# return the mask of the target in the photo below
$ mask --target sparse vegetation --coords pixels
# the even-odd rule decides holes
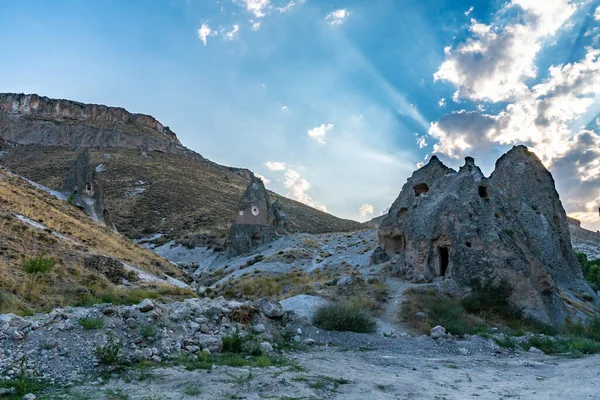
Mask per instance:
[[[23,261],[22,267],[25,273],[30,276],[28,295],[30,295],[34,287],[36,280],[39,276],[51,272],[55,265],[55,261],[52,257],[39,256],[32,258],[28,258]]]
[[[586,280],[595,291],[600,291],[600,259],[594,260],[588,260],[587,254],[581,253],[577,253],[577,257],[581,266],[583,275]]]
[[[346,331],[362,333],[370,333],[375,332],[376,324],[373,318],[364,311],[355,309],[348,305],[340,303],[320,307],[315,314],[313,321],[314,325],[326,330],[341,331]]]
[[[80,318],[78,321],[79,325],[83,327],[83,329],[88,330],[95,330],[103,328],[104,322],[103,318],[83,317],[85,318]]]
[[[122,353],[123,345],[121,341],[111,332],[108,336],[107,341],[103,344],[94,348],[94,353],[100,363],[107,366],[119,364],[122,360]]]

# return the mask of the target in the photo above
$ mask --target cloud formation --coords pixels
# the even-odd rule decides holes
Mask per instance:
[[[302,178],[298,172],[294,170],[288,169],[284,175],[284,186],[288,191],[285,197],[298,201],[316,209],[326,212],[327,211],[327,207],[314,201],[308,192],[311,187],[311,185],[306,179]]]
[[[482,100],[493,103],[508,102],[500,111],[485,113],[486,106],[478,107],[477,111],[460,110],[444,116],[429,126],[428,135],[435,140],[434,152],[454,160],[468,154],[483,159],[484,165],[514,144],[526,144],[538,155],[554,175],[567,211],[592,227],[599,228],[598,205],[600,198],[600,136],[587,128],[600,112],[600,50],[592,47],[586,48],[584,56],[576,62],[554,65],[540,72],[534,62],[546,39],[551,39],[574,13],[579,3],[562,0],[541,3],[534,0],[514,0],[499,11],[491,25],[482,25],[473,20],[470,29],[472,36],[454,49],[446,49],[446,58],[433,78],[450,81],[456,86],[455,99]],[[518,7],[522,11],[507,22],[508,11]],[[541,75],[545,77],[533,85],[528,81]]]
[[[364,204],[360,207],[359,208],[359,212],[362,217],[366,217],[374,214],[374,206],[369,204]]]
[[[309,130],[307,133],[309,137],[310,137],[319,143],[323,145],[326,144],[325,138],[328,133],[333,129],[334,125],[330,123],[326,124],[322,124],[322,125]]]
[[[326,15],[325,20],[328,24],[334,26],[343,24],[344,22],[350,14],[347,10],[348,9],[338,9]]]
[[[197,32],[199,38],[203,43],[205,47],[207,44],[207,38],[210,36],[216,35],[216,32],[213,32],[211,28],[205,23],[203,23],[200,29],[199,28]]]
[[[282,162],[270,161],[268,161],[263,164],[271,171],[281,171],[286,169],[286,164]]]

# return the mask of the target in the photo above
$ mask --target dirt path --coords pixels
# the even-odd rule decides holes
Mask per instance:
[[[297,365],[287,367],[249,368],[217,367],[211,371],[188,371],[180,367],[163,368],[144,373],[134,371],[133,375],[120,375],[103,384],[92,384],[72,389],[62,397],[55,396],[50,398],[158,400],[211,399],[278,399],[282,400],[317,399],[362,400],[368,399],[445,400],[474,399],[487,400],[510,399],[600,399],[600,355],[576,359],[553,357],[520,351],[515,353],[500,349],[491,341],[479,337],[466,341],[435,341],[426,337],[391,339],[373,335],[331,334],[326,337],[334,346],[318,346],[309,351],[297,352],[290,355]]]

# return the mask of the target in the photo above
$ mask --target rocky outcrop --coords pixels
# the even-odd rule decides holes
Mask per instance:
[[[183,147],[174,133],[150,115],[129,113],[126,109],[94,104],[87,104],[66,100],[51,99],[33,94],[28,95],[7,93],[0,95],[0,137],[7,141],[22,144],[39,144],[57,146],[83,148],[87,147],[104,148],[114,147],[150,151],[157,151],[201,157],[190,150]]]
[[[109,211],[104,204],[101,186],[97,174],[90,161],[89,151],[85,150],[76,158],[61,190],[68,196],[69,202],[85,211],[88,216],[95,221],[103,224],[116,232],[116,228],[111,219]]]
[[[471,158],[467,156],[464,166],[457,172],[445,166],[435,157],[408,180],[379,229],[380,250],[390,257],[397,270],[411,280],[419,282],[441,281],[443,287],[460,295],[468,295],[478,283],[507,281],[512,289],[511,300],[526,315],[544,323],[560,326],[570,317],[577,319],[591,314],[600,308],[600,301],[585,281],[571,245],[566,215],[554,186],[553,178],[537,157],[522,146],[517,146],[498,160],[494,173],[487,179]]]
[[[568,218],[569,227],[573,248],[577,252],[586,254],[589,260],[593,260],[600,259],[600,232],[594,232],[583,228],[580,221],[573,218]]]
[[[112,258],[104,256],[94,255],[85,259],[85,267],[103,275],[112,283],[118,285],[123,284],[123,280],[126,276],[125,272],[125,268],[122,262]]]
[[[278,201],[271,205],[268,193],[261,179],[251,173],[251,179],[247,188],[240,201],[235,219],[230,229],[229,236],[229,241],[232,252],[236,255],[246,253],[264,243],[272,241],[280,234],[287,224],[287,216]]]

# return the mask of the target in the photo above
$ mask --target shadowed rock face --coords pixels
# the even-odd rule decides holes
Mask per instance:
[[[76,159],[66,179],[62,190],[69,198],[71,203],[83,210],[95,221],[103,224],[115,231],[117,231],[110,217],[109,211],[105,208],[101,188],[96,171],[92,166],[90,160],[89,152],[85,150]]]
[[[241,199],[238,208],[235,220],[230,229],[229,236],[229,240],[231,249],[234,254],[242,254],[250,251],[260,245],[274,240],[285,226],[287,220],[287,216],[277,201],[273,204],[270,203],[269,196],[267,191],[262,181],[251,173],[251,181]]]
[[[66,100],[52,99],[33,94],[29,95],[7,93],[0,95],[0,138],[19,144],[39,144],[82,148],[89,147],[115,147],[153,151],[157,151],[194,156],[201,159],[202,157],[182,146],[174,132],[149,115],[129,113],[126,109],[94,104],[87,104]]]
[[[445,166],[436,158],[414,173],[405,185],[379,228],[380,250],[390,257],[400,273],[417,282],[442,281],[445,288],[460,295],[468,295],[476,279],[482,282],[506,280],[513,289],[511,300],[527,315],[539,321],[557,326],[563,325],[569,316],[577,318],[592,313],[599,308],[600,302],[584,279],[571,245],[566,215],[554,186],[554,181],[539,159],[522,145],[512,149],[497,162],[496,169],[488,180],[469,156],[458,172]]]

